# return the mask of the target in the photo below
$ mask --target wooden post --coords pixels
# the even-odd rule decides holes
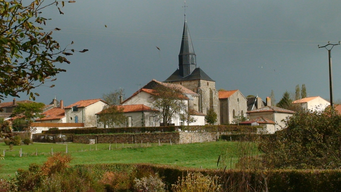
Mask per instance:
[[[111,142],[109,145],[109,150],[111,150]]]
[[[6,154],[6,150],[4,148],[3,152],[3,156],[4,158]]]
[[[160,139],[158,141],[160,147],[161,143],[160,145]]]

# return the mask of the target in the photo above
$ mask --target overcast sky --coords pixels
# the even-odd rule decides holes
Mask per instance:
[[[341,38],[341,0],[289,0],[283,1],[261,0],[187,0],[186,14],[189,28],[197,57],[197,65],[216,81],[216,88],[228,90],[238,89],[245,95],[258,95],[264,99],[274,90],[277,103],[285,91],[295,93],[295,85],[306,84],[308,96],[321,96],[329,101],[328,53],[326,49],[319,49],[317,45],[324,45],[328,42],[337,43]],[[59,15],[56,7],[50,7],[44,10],[44,15],[53,19],[45,29],[50,30],[57,27],[62,30],[54,32],[54,37],[65,47],[72,41],[76,43],[68,47],[80,50],[85,48],[90,50],[85,54],[78,53],[70,57],[71,65],[63,64],[59,66],[64,68],[68,71],[59,75],[54,88],[42,87],[35,90],[42,96],[35,99],[39,102],[49,103],[54,97],[64,100],[66,106],[79,100],[101,98],[104,93],[108,93],[120,88],[124,88],[127,97],[154,78],[162,82],[171,75],[178,67],[178,55],[180,48],[184,18],[183,0],[79,0],[74,4],[67,4],[62,10],[65,15]],[[337,46],[332,49],[333,67],[334,101],[341,100],[341,46]],[[28,99],[24,94],[17,100]],[[6,102],[13,99],[7,97]]]

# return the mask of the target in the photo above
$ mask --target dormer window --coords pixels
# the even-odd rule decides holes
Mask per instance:
[[[77,106],[73,106],[72,109],[72,111],[78,111],[78,107]]]

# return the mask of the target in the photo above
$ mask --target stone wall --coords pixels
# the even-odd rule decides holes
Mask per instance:
[[[220,134],[216,132],[179,132],[179,143],[182,144],[192,143],[205,142],[209,142],[216,141],[220,138],[219,137]]]
[[[86,143],[86,144],[90,143],[90,139],[94,139],[96,143],[149,143],[159,143],[157,142],[164,143],[179,143],[179,133],[143,133],[139,134],[121,134],[99,135],[74,135],[73,140],[74,143]]]

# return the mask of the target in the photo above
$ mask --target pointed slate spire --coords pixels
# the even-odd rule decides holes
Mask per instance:
[[[179,56],[179,74],[183,77],[185,77],[191,74],[196,68],[196,56],[190,35],[186,19],[184,23],[183,32],[181,46]]]

